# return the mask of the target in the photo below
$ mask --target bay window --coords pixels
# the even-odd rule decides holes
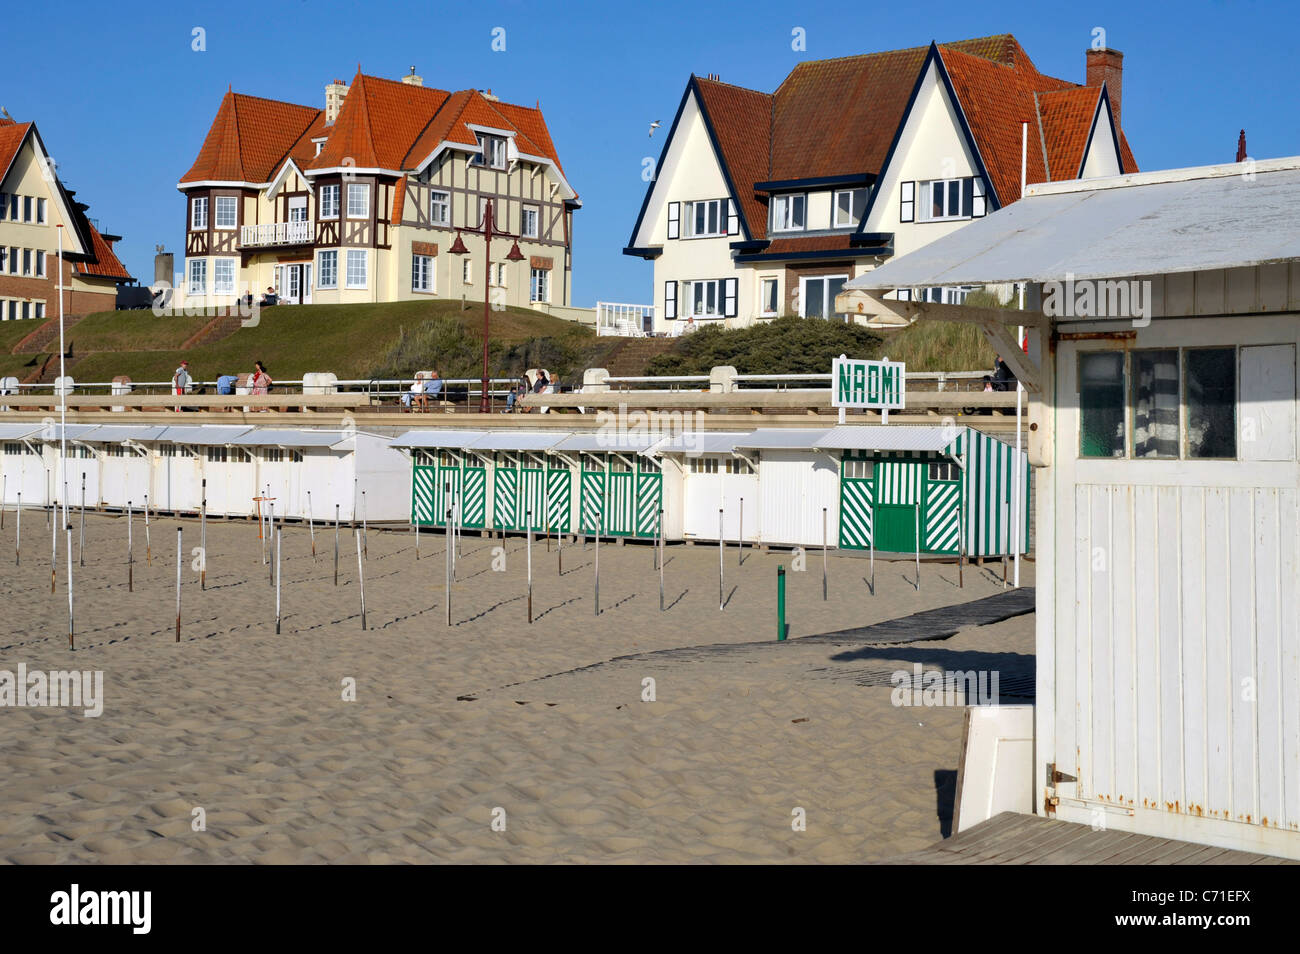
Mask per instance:
[[[191,200],[191,230],[206,230],[208,223],[208,197],[196,197]]]
[[[319,195],[319,214],[322,219],[337,219],[339,212],[340,186],[336,184],[320,186]]]
[[[368,271],[368,250],[362,249],[348,249],[346,255],[346,287],[350,289],[363,289],[367,287]]]
[[[366,218],[369,214],[369,184],[348,184],[347,195],[347,218]]]
[[[214,200],[214,226],[219,229],[234,229],[237,225],[237,198],[233,196],[217,196]]]
[[[206,293],[207,277],[207,262],[203,259],[191,259],[188,263],[188,295],[202,295]]]
[[[322,289],[336,289],[338,277],[338,250],[323,250],[318,253],[317,288]]]

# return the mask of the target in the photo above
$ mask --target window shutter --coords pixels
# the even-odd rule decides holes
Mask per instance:
[[[666,281],[665,286],[664,309],[664,316],[666,320],[676,319],[677,315],[677,281]]]
[[[973,189],[974,177],[967,177],[963,179],[962,186],[961,215],[967,217],[972,217],[973,197]]]
[[[676,239],[679,237],[680,215],[680,202],[669,202],[668,207],[667,234],[667,239]]]
[[[736,317],[737,311],[737,278],[728,278],[723,280],[724,313],[724,317]]]
[[[984,179],[978,176],[973,178],[973,201],[971,213],[972,217],[982,217],[986,214],[987,206]]]
[[[734,201],[728,200],[728,214],[727,235],[738,235],[740,231],[739,219]]]
[[[910,223],[915,221],[915,190],[916,184],[913,180],[900,183],[900,222]]]

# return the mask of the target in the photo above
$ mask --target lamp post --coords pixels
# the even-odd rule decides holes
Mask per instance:
[[[491,242],[494,237],[515,239],[509,252],[506,257],[507,261],[516,262],[524,259],[517,242],[519,236],[494,228],[494,204],[490,200],[485,205],[482,227],[458,229],[456,239],[450,249],[453,254],[464,255],[469,252],[462,239],[461,232],[466,231],[483,235],[485,239],[485,249],[483,349],[480,413],[489,414],[489,374],[490,292],[492,259],[491,254]]]

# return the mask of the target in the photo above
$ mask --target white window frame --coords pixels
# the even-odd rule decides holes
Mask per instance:
[[[237,273],[236,260],[232,258],[215,258],[213,262],[213,293],[219,295],[233,295],[235,291],[236,277]],[[223,272],[228,267],[229,272],[228,281],[223,281]]]
[[[369,218],[370,210],[370,185],[366,183],[349,183],[347,189],[347,199],[346,218],[351,219],[364,219]],[[354,212],[354,204],[353,199],[355,195],[364,195],[364,208],[360,213]]]
[[[521,216],[521,235],[526,238],[531,238],[535,239],[539,237],[540,216],[538,207],[526,205],[522,207]]]
[[[4,192],[0,192],[0,222],[8,220],[9,204],[9,193]]]
[[[347,249],[345,259],[345,288],[350,289],[366,289],[368,285],[368,266],[369,262],[368,249]],[[353,281],[353,263],[360,260],[363,273],[360,284]]]
[[[325,184],[320,187],[318,198],[319,214],[322,219],[333,220],[339,218],[340,198],[340,184]]]
[[[34,259],[34,267],[35,277],[43,279],[46,275],[46,251],[38,249],[33,251]]]
[[[780,314],[780,282],[777,276],[759,276],[759,307],[760,315],[766,317],[774,317]],[[767,306],[768,296],[765,288],[770,282],[776,293],[776,308],[769,310]]]
[[[792,232],[805,231],[807,227],[807,193],[792,193],[774,196],[772,200],[772,232]],[[797,203],[800,207],[800,224],[793,224],[795,218],[794,211]]]
[[[432,294],[436,292],[436,281],[435,260],[434,256],[412,253],[412,291],[427,294]]]
[[[33,196],[23,196],[23,223],[33,223],[35,218],[34,205],[35,205]]]
[[[191,198],[191,230],[206,230],[208,226],[208,199],[205,195]]]
[[[215,196],[213,206],[213,225],[215,229],[232,230],[238,227],[238,198],[234,196]],[[230,220],[228,225],[222,224],[223,214],[223,206],[228,206],[227,210],[230,214]]]
[[[496,280],[495,284],[499,287],[504,288],[507,286],[507,275],[508,273],[506,264],[499,262],[496,266]]]
[[[826,291],[829,287],[829,282],[835,279],[843,279],[847,282],[852,276],[845,274],[828,274],[824,275],[800,276],[800,318],[807,318],[807,304],[808,298],[807,287],[808,281],[823,282],[823,296],[827,296]],[[840,314],[834,311],[834,299],[832,298],[828,301],[823,297],[823,314],[817,317],[821,320],[843,320]]]
[[[465,285],[473,285],[473,262],[468,258],[462,259],[462,283]]]
[[[700,238],[710,238],[728,235],[728,199],[708,199],[685,202],[685,214],[683,223],[685,227],[683,238],[689,239]],[[704,231],[696,231],[697,208],[704,208]],[[716,226],[714,230],[708,230],[711,219]]]
[[[478,132],[476,137],[480,152],[471,161],[471,165],[494,169],[505,169],[507,165],[506,157],[507,153],[506,140],[502,137],[486,133]]]
[[[530,302],[539,303],[549,303],[551,299],[551,291],[550,270],[533,268],[530,272]]]
[[[24,248],[22,251],[22,275],[25,277],[31,277],[33,274],[34,263],[33,262],[33,249]]]
[[[447,190],[430,190],[430,221],[433,226],[450,227],[451,223],[451,193]],[[442,215],[437,213],[440,206]]]
[[[338,249],[320,250],[317,256],[316,285],[317,289],[338,289]],[[330,262],[329,267],[324,263]]]
[[[835,190],[832,196],[832,228],[838,229],[856,227],[861,219],[860,215],[854,217],[853,212],[854,202],[852,196],[861,192],[862,197],[862,208],[864,214],[868,197],[868,190],[863,186],[858,188]],[[841,221],[840,216],[839,198],[844,195],[850,195],[850,209],[848,221]]]
[[[700,318],[713,319],[725,317],[725,293],[723,279],[702,279],[682,282],[685,292],[682,313],[683,318]],[[696,286],[704,287],[703,298],[706,311],[696,311]],[[712,298],[716,311],[711,313],[707,310],[710,297]]]
[[[36,212],[36,224],[45,224],[46,220],[47,206],[47,200],[44,198],[38,198]]]
[[[207,291],[207,261],[201,257],[187,260],[187,295],[205,295]],[[198,280],[196,281],[196,270]]]
[[[917,214],[918,221],[930,222],[959,221],[969,219],[971,216],[962,212],[964,184],[969,177],[958,177],[947,179],[924,180],[918,183],[921,193],[918,203]],[[942,186],[944,212],[938,215],[933,213],[933,202],[934,188],[937,184]],[[954,185],[956,189],[956,212],[949,207]]]

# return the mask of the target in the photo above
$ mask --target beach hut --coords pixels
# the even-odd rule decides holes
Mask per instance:
[[[1291,211],[1300,195],[1300,157],[1031,186],[1017,203],[851,281],[837,308],[899,317],[972,322],[982,327],[1030,394],[1028,454],[1037,474],[1037,672],[1032,803],[1038,812],[1078,823],[1300,859],[1300,459],[1297,455],[1297,350],[1300,344],[1300,239]],[[894,289],[1024,283],[1028,311],[895,301]],[[1029,328],[1029,354],[1021,354],[1007,323]]]
[[[549,454],[550,449],[570,435],[566,432],[526,431],[496,431],[487,433],[468,447],[469,453],[481,462],[488,474],[486,498],[490,501],[489,527],[502,531],[525,531],[530,525],[534,532],[569,532],[573,527],[574,473],[570,465],[561,458]]]
[[[577,511],[577,532],[617,537],[650,539],[655,536],[659,510],[663,505],[663,474],[660,461],[653,455],[653,448],[663,439],[662,435],[629,433],[625,434],[596,432],[570,435],[553,446],[550,452],[568,462],[578,476],[579,496]]]
[[[728,541],[743,539],[750,542],[759,542],[759,487],[757,471],[748,458],[735,454],[736,444],[750,432],[692,432],[670,437],[656,446],[653,453],[661,460],[665,483],[665,535],[667,539],[717,540],[719,532],[719,510],[723,511],[722,533]],[[680,487],[680,493],[673,494],[673,487]]]
[[[151,443],[159,438],[165,430],[166,426],[130,425],[104,425],[95,428],[82,436],[78,442],[93,450],[98,457],[99,469],[98,495],[94,499],[95,505],[112,509],[125,509],[128,500],[137,508],[143,507],[144,494],[150,492],[150,483],[153,473],[152,461],[153,451]]]
[[[967,556],[991,556],[1011,553],[1014,542],[1012,523],[1019,525],[1021,553],[1029,547],[1029,469],[1026,455],[1002,441],[965,426],[921,426],[843,425],[832,428],[814,442],[814,449],[838,454],[840,475],[838,547],[877,550],[909,553],[918,549],[924,552],[956,555],[960,548]],[[1013,479],[1013,470],[1019,467],[1019,482]]]
[[[48,422],[25,440],[39,447],[46,472],[47,488],[45,499],[63,503],[65,499],[70,507],[80,505],[82,479],[84,474],[87,504],[93,506],[98,498],[100,469],[99,458],[92,446],[82,439],[97,429],[97,425],[73,423],[63,426],[57,423]],[[61,454],[67,454],[60,468]]]
[[[391,447],[410,456],[409,519],[423,526],[444,526],[449,502],[445,493],[450,488],[453,500],[459,502],[461,526],[478,529],[486,529],[487,469],[482,459],[468,451],[469,446],[486,435],[484,431],[452,429],[409,430],[389,443]]]
[[[735,453],[758,473],[758,539],[765,544],[800,546],[835,544],[839,516],[839,454],[815,448],[815,444],[827,433],[826,429],[760,428],[735,441]],[[724,513],[735,505],[724,498]]]
[[[3,483],[4,503],[14,506],[20,499],[23,506],[48,504],[47,494],[49,489],[47,466],[44,457],[43,443],[39,440],[40,427],[25,423],[0,423],[0,472],[4,477]]]
[[[159,510],[178,512],[199,512],[204,499],[203,481],[207,479],[206,498],[209,515],[248,516],[257,514],[257,506],[253,499],[258,493],[253,459],[241,448],[231,448],[231,442],[253,429],[243,425],[178,425],[168,427],[154,442],[158,449],[153,462],[153,476],[150,495],[151,506]]]

